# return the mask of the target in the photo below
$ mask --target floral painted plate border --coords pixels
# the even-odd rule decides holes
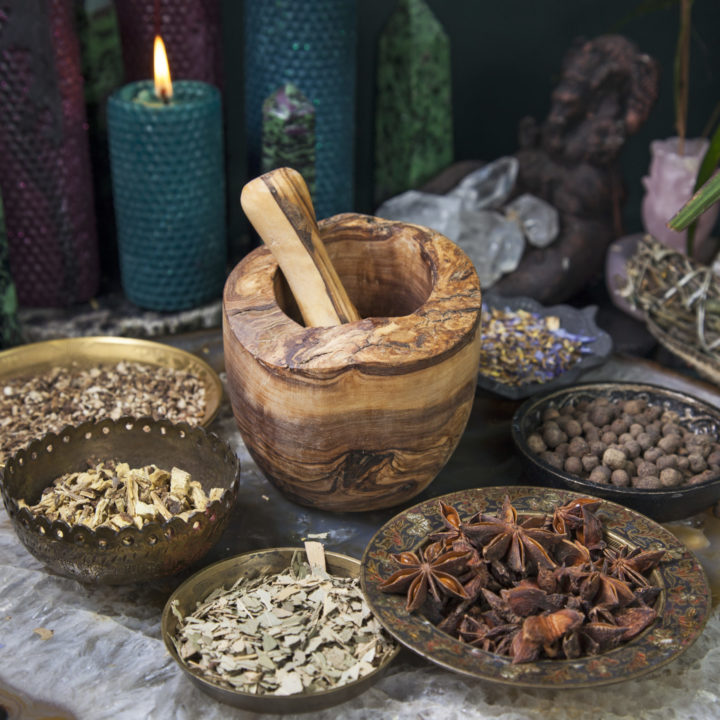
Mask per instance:
[[[549,513],[557,506],[585,495],[567,490],[517,486],[466,490],[431,499],[403,511],[387,522],[370,541],[361,560],[361,585],[370,607],[386,630],[405,646],[442,667],[476,678],[518,686],[548,688],[574,688],[593,687],[637,678],[676,659],[700,636],[711,609],[710,589],[704,571],[694,556],[674,535],[652,520],[628,508],[603,500],[599,511],[610,540],[647,549],[665,549],[668,558],[654,573],[653,581],[663,588],[657,605],[658,617],[650,627],[628,643],[602,654],[573,660],[548,660],[512,665],[510,659],[475,648],[441,631],[420,615],[406,612],[404,596],[380,592],[379,583],[396,569],[389,554],[416,549],[428,533],[442,527],[438,500],[442,500],[455,507],[464,519],[479,511],[492,514],[499,512],[506,493],[519,514]]]

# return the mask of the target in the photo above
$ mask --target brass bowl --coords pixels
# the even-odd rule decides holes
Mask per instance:
[[[226,526],[238,492],[240,465],[234,453],[222,440],[201,428],[162,420],[124,417],[116,421],[108,419],[66,428],[58,434],[50,433],[14,454],[0,471],[0,489],[6,509],[20,540],[33,555],[59,574],[85,582],[117,585],[145,581],[179,572],[201,559],[219,538]],[[133,525],[118,531],[108,527],[90,528],[34,515],[26,508],[17,507],[20,497],[30,504],[37,502],[43,490],[62,474],[86,469],[89,457],[126,462],[135,467],[153,464],[163,468],[180,467],[201,483],[206,493],[213,487],[222,487],[225,491],[220,499],[209,504],[205,511],[193,514],[188,522],[175,516],[168,521],[147,523],[140,529]]]
[[[704,511],[720,499],[720,474],[696,485],[651,490],[594,483],[586,478],[553,467],[529,449],[527,439],[541,424],[544,411],[551,407],[562,408],[580,401],[603,397],[613,400],[645,399],[650,404],[678,412],[681,417],[679,424],[694,432],[705,432],[716,436],[720,435],[720,410],[686,393],[649,384],[625,382],[599,382],[584,384],[558,390],[528,400],[519,407],[513,418],[511,430],[513,440],[519,452],[528,478],[533,484],[572,490],[619,503],[661,522],[682,519]]]
[[[59,366],[84,368],[127,361],[165,367],[195,373],[200,379],[206,388],[206,410],[200,424],[207,427],[217,414],[223,395],[223,387],[218,375],[206,362],[189,352],[161,343],[140,339],[104,336],[59,339],[28,344],[0,352],[0,381],[18,377],[40,374]]]
[[[169,653],[196,686],[217,700],[249,711],[265,713],[296,713],[317,711],[338,704],[358,695],[370,687],[384,672],[400,650],[399,644],[377,669],[349,684],[320,692],[281,696],[264,694],[256,695],[224,687],[206,678],[201,672],[193,670],[181,661],[172,639],[176,633],[178,621],[170,606],[175,602],[181,615],[187,616],[216,588],[229,587],[242,575],[252,578],[259,575],[276,573],[288,568],[294,554],[303,549],[284,547],[249,552],[215,563],[195,574],[178,587],[168,600],[163,611],[161,626],[162,637]],[[359,577],[361,563],[356,559],[342,554],[325,551],[327,572],[342,577]]]

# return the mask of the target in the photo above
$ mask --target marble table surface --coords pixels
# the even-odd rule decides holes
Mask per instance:
[[[18,542],[4,509],[0,509],[0,704],[10,718],[210,718],[248,718],[263,717],[217,703],[192,685],[168,655],[160,636],[160,614],[168,596],[192,571],[161,581],[120,588],[93,587],[53,575]],[[360,696],[334,708],[312,715],[320,720],[374,718],[457,720],[470,718],[531,719],[597,718],[626,719],[715,718],[720,701],[717,678],[720,673],[720,561],[720,521],[710,512],[669,526],[695,551],[710,577],[715,608],[702,636],[681,658],[641,679],[606,688],[568,691],[530,690],[470,679],[442,669],[404,650],[378,683]],[[305,538],[321,539],[327,548],[359,557],[372,534],[402,507],[366,513],[338,514],[301,507],[285,499],[260,473],[243,445],[226,400],[211,428],[234,448],[243,464],[240,494],[227,530],[209,554],[194,569],[244,551],[264,547],[301,544]],[[510,437],[510,420],[519,403],[479,392],[465,434],[450,461],[426,491],[410,503],[465,488],[523,483],[522,471]],[[613,379],[651,382],[685,390],[720,407],[720,389],[666,370],[652,362],[614,355],[606,365],[588,372],[581,380]],[[171,343],[197,353],[222,373],[222,347],[218,331],[202,331],[174,338]]]

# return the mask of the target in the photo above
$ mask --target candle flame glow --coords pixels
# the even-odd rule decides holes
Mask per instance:
[[[173,90],[166,50],[162,38],[157,34],[154,43],[154,76],[155,92],[156,96],[166,102],[172,98],[173,94]]]

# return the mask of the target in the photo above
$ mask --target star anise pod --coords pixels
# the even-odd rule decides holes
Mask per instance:
[[[554,533],[541,529],[544,519],[532,517],[519,524],[517,512],[506,495],[500,514],[496,517],[483,515],[471,522],[460,525],[463,531],[476,547],[482,547],[483,557],[490,562],[504,560],[510,569],[519,573],[527,573],[529,557],[539,567],[555,567],[555,563],[547,550],[559,539]]]
[[[595,498],[586,497],[573,500],[560,507],[556,508],[553,514],[552,526],[556,533],[570,537],[571,532],[583,526],[583,507],[587,508],[590,512],[596,511],[602,502]]]
[[[458,631],[459,637],[466,642],[487,651],[502,654],[508,649],[514,635],[521,627],[516,623],[495,624],[488,622],[485,616],[475,617],[466,615],[463,619]]]
[[[643,551],[639,548],[629,550],[626,545],[618,550],[609,547],[604,549],[604,556],[607,561],[608,573],[622,580],[634,582],[638,587],[648,587],[650,584],[645,575],[655,568],[662,559],[665,553],[663,550]]]
[[[587,564],[592,562],[592,557],[589,549],[585,545],[578,541],[573,541],[563,538],[556,548],[554,554],[557,562],[564,566],[578,566]]]
[[[588,504],[581,505],[582,524],[576,531],[577,540],[584,545],[591,551],[602,551],[606,544],[603,538],[603,529],[601,521],[590,508]]]
[[[615,621],[626,630],[620,640],[624,642],[634,637],[651,624],[657,616],[656,611],[652,608],[645,606],[624,608],[618,611],[615,616]]]
[[[512,646],[513,664],[531,661],[538,657],[542,647],[550,656],[557,654],[557,650],[554,646],[565,636],[573,631],[583,623],[584,617],[580,612],[565,608],[552,613],[528,617],[523,622],[521,631],[515,635]]]
[[[443,524],[446,529],[429,535],[429,539],[434,542],[441,542],[446,549],[461,550],[469,552],[468,567],[475,568],[485,564],[478,550],[472,544],[461,528],[462,523],[459,514],[455,508],[443,501],[439,501],[440,513]]]
[[[441,541],[445,547],[451,547],[457,542],[470,544],[468,539],[465,535],[461,528],[462,522],[456,509],[450,505],[440,500],[439,504],[441,519],[446,529],[438,532],[433,533],[429,536],[432,541]]]
[[[611,607],[624,607],[635,601],[635,596],[629,585],[624,581],[610,575],[603,571],[595,571],[591,577],[597,577],[598,587],[597,592],[593,594],[591,599],[597,604],[602,604]]]
[[[590,622],[574,630],[563,639],[562,646],[565,656],[570,659],[574,659],[584,655],[595,655],[615,647],[622,642],[626,628],[610,623],[598,622]]]
[[[392,555],[393,560],[402,567],[380,584],[379,588],[386,592],[402,593],[407,591],[406,609],[411,613],[423,605],[429,593],[439,604],[442,600],[443,595],[449,595],[465,599],[469,596],[457,576],[464,571],[467,565],[468,555],[467,551],[444,551],[441,543],[435,542],[417,553],[408,551]]]
[[[536,586],[528,584],[520,584],[514,588],[504,589],[500,591],[501,598],[515,616],[526,617],[547,610],[557,610],[562,608],[564,604],[564,596],[557,594],[549,594]]]

